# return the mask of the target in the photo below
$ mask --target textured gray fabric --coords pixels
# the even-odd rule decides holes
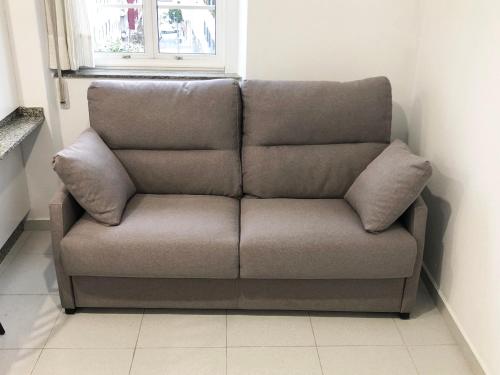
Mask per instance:
[[[214,194],[235,197],[241,196],[241,170],[240,151],[241,129],[241,97],[238,83],[233,80],[190,81],[186,82],[164,81],[108,81],[93,82],[88,91],[90,124],[103,138],[124,164],[141,193],[184,194]]]
[[[63,266],[69,275],[129,277],[208,278],[230,279],[238,277],[238,243],[239,201],[231,198],[210,196],[168,195],[146,195],[138,194],[131,199],[124,212],[122,223],[114,228],[100,225],[88,215],[84,215],[71,229],[61,242]]]
[[[82,133],[73,144],[57,153],[53,160],[53,168],[77,202],[95,219],[109,225],[116,225],[120,223],[123,210],[128,200],[136,192],[135,187],[123,166],[94,130],[90,128]]]
[[[115,154],[127,170],[139,193],[164,194],[180,194],[225,195],[238,198],[241,194],[241,171],[239,150],[176,150],[172,151],[150,150],[116,150]]]
[[[49,205],[50,220],[52,244],[54,262],[61,304],[63,308],[74,308],[75,304],[71,279],[64,269],[62,264],[60,243],[62,239],[77,220],[80,218],[84,211],[66,189],[62,186],[55,194]]]
[[[398,312],[401,301],[400,297],[405,279],[395,278],[396,279],[344,280],[268,280],[240,279],[240,291],[239,308],[248,309],[312,310],[317,311],[360,311],[383,312]]]
[[[364,230],[358,217],[348,203],[341,199],[317,199],[313,200],[291,199],[245,199],[241,203],[240,274],[242,278],[269,279],[370,279],[407,277],[412,274],[416,256],[416,241],[399,223],[395,223],[389,230],[377,235],[368,233]]]
[[[242,158],[244,165],[245,192],[261,198],[342,198],[353,182],[372,160],[382,152],[386,145],[381,143],[361,143],[359,144],[316,145],[292,146],[274,146],[270,147],[252,146],[244,146]]]
[[[422,157],[412,154],[407,145],[399,140],[395,140],[374,160],[368,166],[358,177],[346,193],[345,198],[358,214],[366,231],[377,232],[383,231],[396,221],[419,195],[431,177],[432,171],[430,163]]]
[[[412,308],[415,306],[421,270],[422,266],[425,241],[427,218],[428,209],[422,197],[419,197],[410,207],[405,213],[402,218],[405,226],[410,233],[417,241],[417,256],[412,276],[406,279],[401,308],[401,312],[411,312]]]
[[[257,280],[241,279],[231,280],[181,279],[126,278],[72,277],[77,306],[82,307],[188,308],[215,309],[256,309],[281,310],[349,311],[399,312],[404,279],[350,280]]]
[[[252,81],[245,81],[242,85],[242,95],[244,106],[244,145],[258,145],[265,146],[370,142],[387,143],[390,139],[392,112],[392,99],[390,82],[385,76],[344,83],[335,82]]]
[[[217,279],[182,279],[148,278],[95,277],[76,276],[72,277],[77,305],[81,307],[109,307],[158,308],[175,308],[228,309],[237,308],[238,297],[239,293],[238,286],[238,279],[225,280]]]
[[[182,150],[201,149],[211,150],[222,149],[238,149],[240,132],[241,100],[238,84],[235,80],[181,81],[127,81],[108,80],[93,82],[88,90],[90,124],[112,149],[160,149]]]
[[[386,77],[379,77],[364,80],[344,83],[332,82],[250,81],[243,82],[242,89],[244,122],[242,159],[243,181],[243,193],[264,198],[341,198],[358,175],[382,150],[390,138],[392,110],[391,87]]]

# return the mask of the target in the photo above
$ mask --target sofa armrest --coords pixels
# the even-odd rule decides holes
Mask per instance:
[[[60,240],[66,234],[74,223],[80,218],[84,211],[63,185],[62,185],[54,196],[49,205],[51,224],[51,229],[54,234],[54,230],[59,231]]]
[[[53,254],[62,307],[67,308],[74,308],[75,306],[71,280],[69,276],[64,271],[61,260],[61,248],[60,244],[62,239],[76,221],[81,217],[83,210],[63,185],[61,186],[53,198],[49,205],[50,219],[50,226],[51,230]]]
[[[408,209],[403,215],[402,219],[406,228],[415,239],[417,243],[417,255],[412,276],[406,279],[405,284],[402,301],[401,312],[409,313],[415,304],[416,300],[421,269],[422,268],[426,229],[428,209],[421,195]]]

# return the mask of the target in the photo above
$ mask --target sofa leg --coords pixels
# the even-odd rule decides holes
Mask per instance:
[[[76,310],[76,308],[65,308],[65,314],[67,315],[71,315],[75,314]]]
[[[410,313],[399,313],[400,319],[403,320],[409,320],[410,318]]]
[[[1,323],[0,324],[0,335],[4,335],[5,333],[5,331]]]

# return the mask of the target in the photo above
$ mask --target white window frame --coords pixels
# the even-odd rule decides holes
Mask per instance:
[[[235,0],[217,0],[216,5],[216,53],[212,55],[206,54],[173,54],[159,53],[158,38],[157,32],[158,32],[157,0],[143,0],[144,33],[145,53],[116,53],[94,52],[96,67],[111,68],[154,68],[172,70],[194,70],[225,71],[226,61],[226,46],[227,2]],[[182,6],[176,4],[172,5],[162,5],[162,8],[184,9],[190,6]],[[117,8],[137,8],[135,4],[116,5]]]

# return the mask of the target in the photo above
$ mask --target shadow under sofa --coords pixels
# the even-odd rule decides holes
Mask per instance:
[[[350,185],[369,163],[383,151],[390,141],[392,104],[390,82],[382,77],[346,83],[245,81],[241,86],[233,79],[198,82],[118,81],[99,81],[92,84],[88,92],[90,125],[113,151],[130,175],[138,191],[127,204],[120,225],[104,226],[85,212],[63,186],[50,203],[51,228],[55,263],[62,305],[69,314],[79,307],[196,308],[396,312],[407,318],[415,302],[423,255],[427,209],[422,199],[418,198],[395,224],[381,233],[373,234],[365,231],[357,214],[343,198]]]

